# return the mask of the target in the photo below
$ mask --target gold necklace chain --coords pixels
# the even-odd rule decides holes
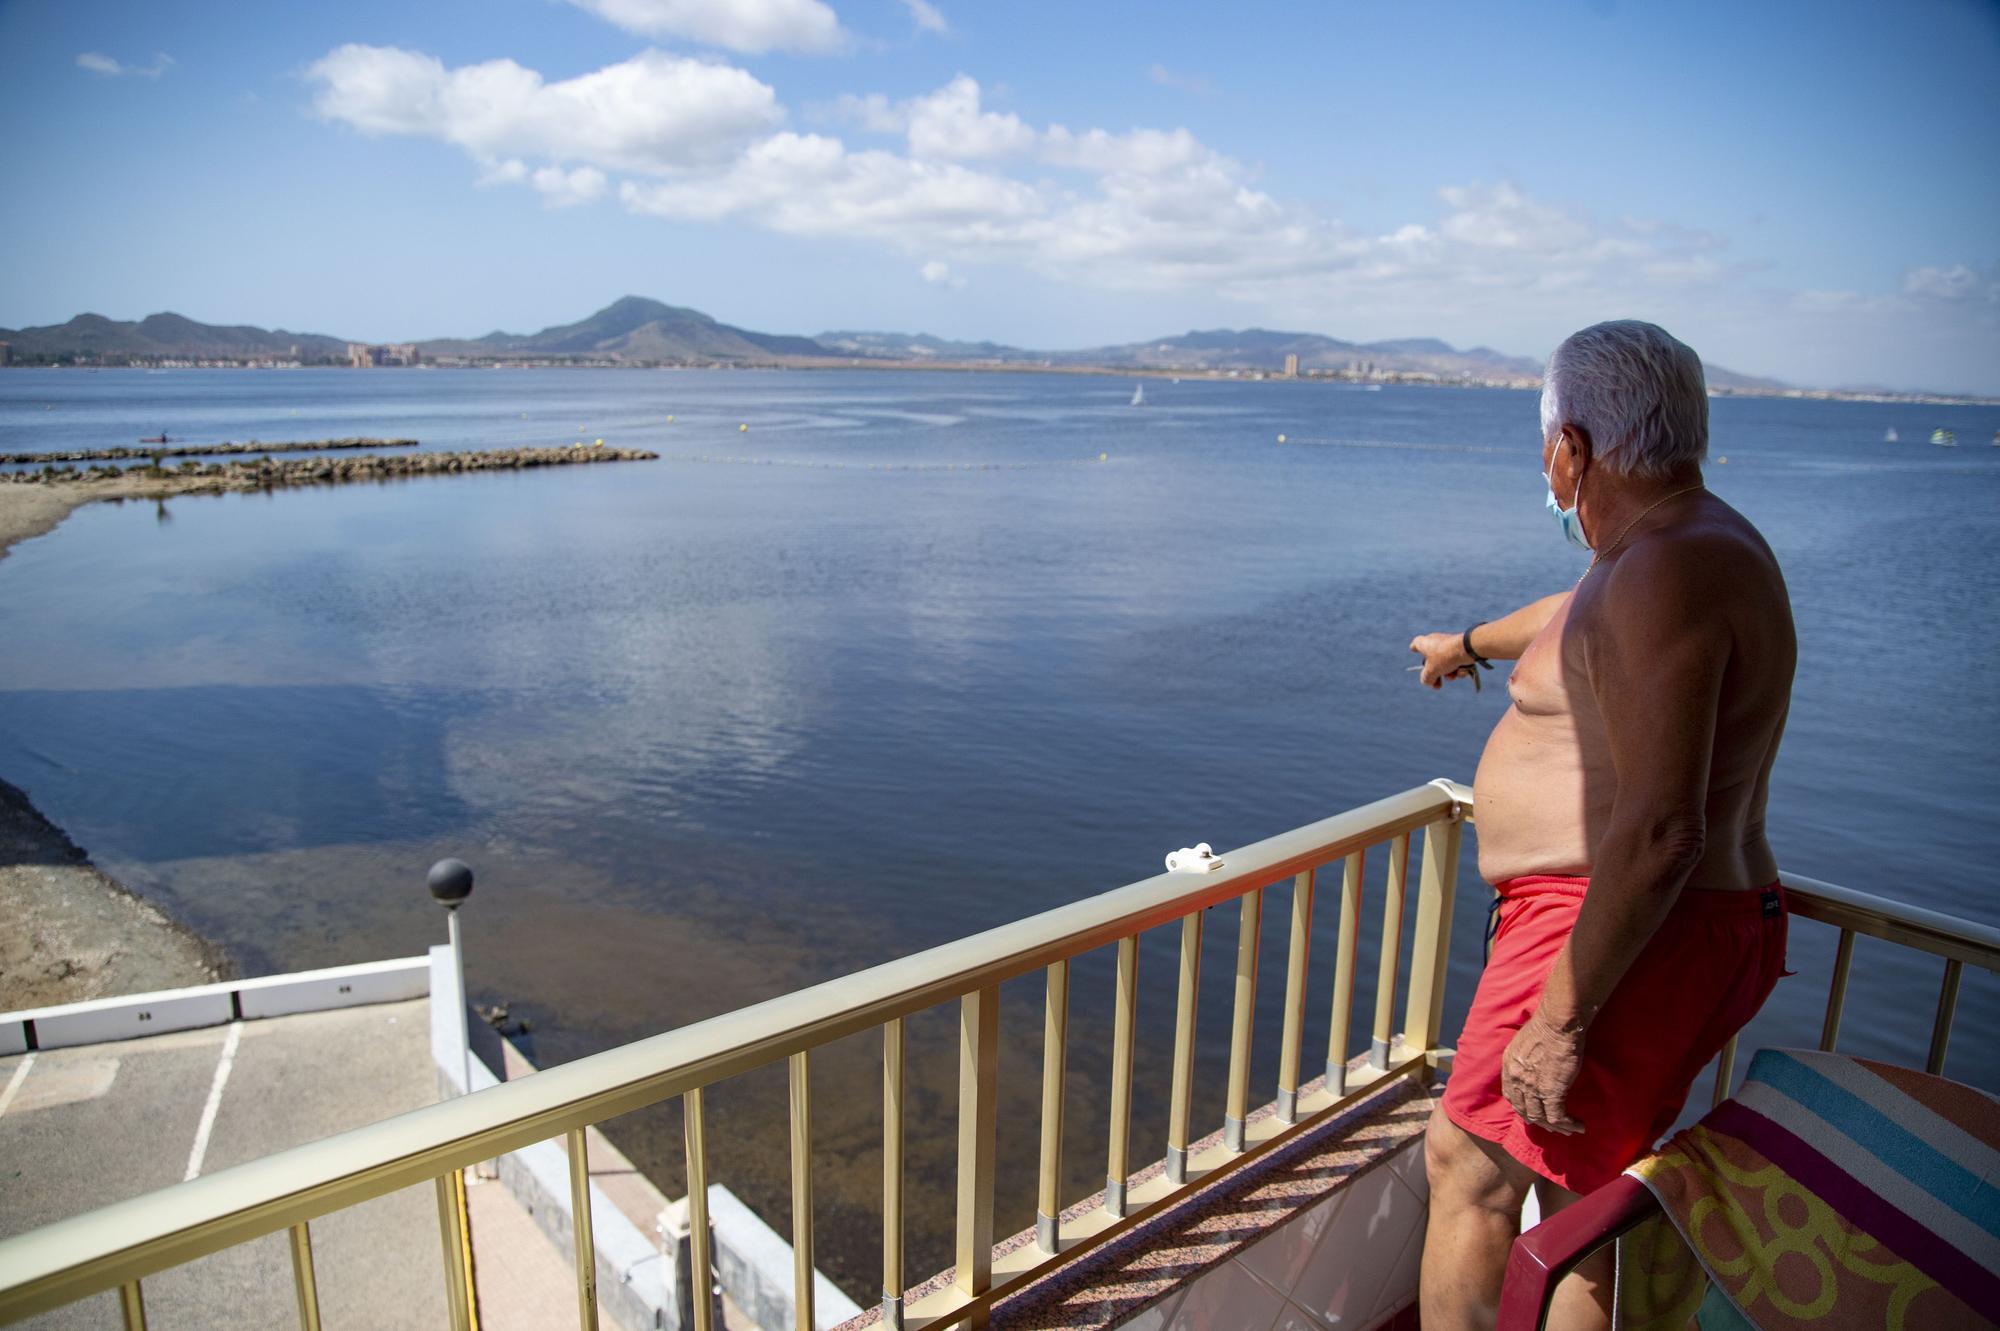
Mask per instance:
[[[1594,552],[1592,560],[1579,579],[1579,583],[1604,559],[1615,551],[1639,521],[1669,501],[1705,489],[1705,484],[1697,484],[1661,497],[1628,522],[1611,544],[1600,551]]]

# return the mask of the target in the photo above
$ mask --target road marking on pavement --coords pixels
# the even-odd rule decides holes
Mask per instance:
[[[183,1181],[195,1180],[200,1174],[225,1085],[232,1069],[242,1030],[242,1021],[238,1020],[230,1023],[208,1096],[198,1126]]]
[[[0,1091],[0,1116],[4,1114],[15,1098],[28,1072],[35,1060],[36,1054],[31,1051],[24,1055],[21,1062],[15,1068],[4,1089]]]

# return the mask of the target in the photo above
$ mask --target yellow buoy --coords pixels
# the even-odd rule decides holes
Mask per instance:
[[[739,432],[747,432],[747,423],[739,424]]]
[[[670,415],[666,418],[668,423],[673,423],[675,419],[674,415]]]
[[[604,442],[601,438],[594,440],[594,447],[602,447]]]
[[[1287,436],[1281,432],[1277,437],[1277,442],[1283,444],[1287,442]]]
[[[1098,461],[1103,462],[1108,461],[1108,453],[1100,453]]]

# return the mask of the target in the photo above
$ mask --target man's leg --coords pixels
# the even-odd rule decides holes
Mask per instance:
[[[1421,1275],[1421,1321],[1426,1331],[1485,1331],[1493,1326],[1512,1242],[1518,1237],[1521,1208],[1536,1175],[1494,1144],[1469,1134],[1439,1110],[1432,1111],[1425,1142],[1430,1199]]]
[[[1615,1263],[1615,1244],[1608,1243],[1584,1259],[1556,1286],[1546,1324],[1548,1331],[1609,1331],[1612,1321]],[[1541,1214],[1546,1218],[1580,1200],[1580,1195],[1539,1177],[1535,1183]]]

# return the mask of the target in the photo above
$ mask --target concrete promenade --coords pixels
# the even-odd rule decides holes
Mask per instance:
[[[438,1094],[426,999],[238,1022],[142,1039],[0,1057],[0,1238],[434,1102]],[[324,1218],[311,1226],[323,1323],[328,1329],[435,1328],[446,1324],[440,1243],[433,1192],[427,1187],[408,1189]],[[506,1188],[476,1182],[468,1192],[482,1326],[496,1331],[576,1325],[576,1305],[569,1253],[557,1250]],[[145,1280],[148,1325],[154,1330],[297,1326],[288,1244],[274,1234]],[[36,1328],[101,1328],[121,1325],[115,1299],[107,1293],[23,1323]]]

